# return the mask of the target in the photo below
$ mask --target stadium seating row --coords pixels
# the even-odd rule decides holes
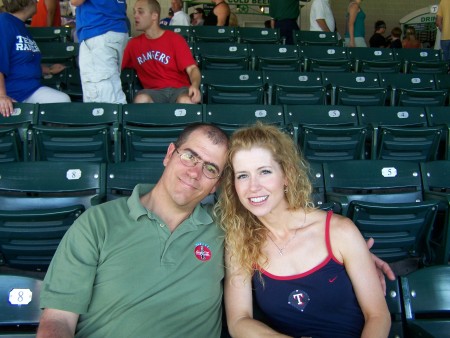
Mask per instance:
[[[288,45],[264,43],[248,43],[205,41],[189,42],[191,51],[202,70],[213,69],[268,70],[324,71],[394,73],[401,72],[405,73],[448,74],[449,64],[443,59],[441,50],[425,49],[404,49],[372,48],[368,47],[350,48],[341,46],[307,45]],[[78,44],[73,42],[44,41],[38,42],[42,55],[42,63],[63,63],[69,66],[75,65],[75,60],[78,53]]]
[[[13,115],[7,118],[0,116],[0,162],[25,161],[78,161],[101,162],[142,161],[155,158],[163,158],[168,145],[175,140],[182,129],[188,124],[198,122],[214,123],[230,134],[236,129],[259,121],[276,125],[292,135],[307,160],[317,162],[357,159],[391,159],[415,161],[430,161],[450,158],[449,153],[450,107],[421,107],[417,106],[401,107],[322,105],[205,104],[200,105],[178,104],[118,104],[73,102],[35,105],[16,103]]]
[[[222,42],[226,41],[244,43],[268,43],[279,44],[284,42],[280,34],[279,29],[275,28],[239,27],[193,26],[165,26],[162,28],[174,31],[183,36],[189,42],[198,41],[217,42]],[[55,41],[62,42],[71,41],[72,37],[72,28],[68,27],[28,27],[30,32],[36,42],[46,42]],[[294,31],[294,40],[296,44],[309,45],[339,45],[338,35],[334,32]]]
[[[450,330],[450,320],[447,315],[450,310],[450,266],[443,265],[423,268],[402,277],[394,281],[387,281],[386,300],[391,316],[392,323],[389,338],[404,338],[433,337],[448,338]],[[0,303],[0,336],[17,337],[33,337],[40,318],[39,297],[43,282],[38,278],[34,278],[16,274],[17,275],[0,275],[0,298],[10,300]],[[253,312],[256,319],[264,321],[262,313],[255,303]],[[223,338],[230,338],[226,331],[222,333]]]
[[[448,264],[450,249],[449,215],[450,161],[417,162],[386,160],[353,160],[320,164],[311,162],[310,175],[314,189],[313,198],[316,205],[322,209],[333,210],[352,219],[365,238],[375,237],[375,244],[372,250],[376,255],[389,262],[395,262],[406,259],[414,259],[418,265],[437,264]],[[0,164],[0,253],[3,264],[16,268],[45,271],[61,238],[74,221],[89,207],[123,196],[128,196],[137,183],[156,183],[163,170],[162,158],[152,160],[116,163],[60,162],[37,161],[32,164],[23,162],[6,163]],[[211,196],[203,202],[212,204],[215,199]]]
[[[261,71],[247,70],[210,69],[202,71],[202,80],[201,87],[203,103],[274,104],[313,104],[344,105],[419,106],[448,106],[448,94],[450,87],[450,76],[445,74],[364,73],[342,72],[302,72],[291,70],[274,69]],[[43,84],[63,91],[70,95],[74,102],[83,100],[79,70],[74,68],[68,68],[63,72],[56,75],[46,76],[43,80]],[[121,75],[123,89],[126,94],[128,102],[132,102],[135,95],[142,87],[133,70],[125,69]]]

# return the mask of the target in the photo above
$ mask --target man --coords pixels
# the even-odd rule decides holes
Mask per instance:
[[[294,30],[299,30],[299,27],[297,23],[298,18],[300,14],[299,0],[278,0],[276,1],[270,1],[269,6],[269,13],[272,18],[272,23],[274,28],[280,28],[280,34],[285,40],[286,44],[294,44],[293,34]]]
[[[188,15],[182,10],[183,8],[183,4],[182,0],[171,0],[171,7],[173,10],[174,15],[173,16],[171,20],[169,25],[174,26],[189,26],[190,24],[190,19]]]
[[[207,195],[216,192],[225,163],[228,141],[224,132],[212,125],[195,124],[186,127],[174,144],[170,144],[164,162],[165,170],[153,189],[147,185],[137,185],[130,198],[123,198],[92,207],[82,214],[65,235],[54,257],[47,273],[41,293],[41,305],[44,309],[37,334],[37,338],[72,337],[76,331],[78,337],[204,337],[219,338],[221,333],[222,280],[224,276],[223,253],[223,234],[210,215],[209,207],[199,204]],[[393,277],[392,272],[385,262],[377,260],[377,265]]]
[[[134,12],[136,30],[145,32],[143,34],[130,40],[125,50],[122,68],[133,68],[137,73],[138,78],[145,89],[138,92],[134,100],[135,103],[199,103],[201,99],[200,87],[201,77],[200,71],[184,38],[180,35],[169,30],[163,30],[160,26],[160,4],[155,0],[139,0],[135,3]]]
[[[440,42],[443,53],[444,60],[450,60],[450,0],[441,0],[438,9],[436,17],[436,27],[440,30],[441,34],[441,38]]]
[[[209,12],[204,21],[205,26],[230,26],[230,8],[228,4],[223,0],[211,0],[215,5],[213,9],[209,11]]]
[[[70,0],[72,5],[76,6],[76,30],[78,39],[80,43],[79,52],[79,61],[80,75],[82,83],[83,97],[83,102],[91,102],[126,103],[126,98],[121,86],[120,73],[120,67],[125,46],[128,40],[128,32],[125,0]]]
[[[41,307],[45,307],[40,324],[37,337],[72,337],[76,331],[78,337],[221,337],[222,280],[224,276],[223,255],[223,234],[200,201],[216,190],[224,167],[227,148],[227,137],[219,128],[208,125],[194,125],[186,128],[177,141],[169,145],[164,162],[165,169],[159,181],[152,190],[149,185],[138,185],[130,198],[123,198],[88,209],[75,223],[66,234],[59,247],[46,276],[41,294]]]
[[[310,30],[315,31],[334,32],[336,27],[335,25],[335,21],[329,1],[330,0],[313,0],[311,5],[310,16]]]
[[[379,48],[384,48],[388,46],[388,43],[384,35],[386,31],[386,24],[383,20],[379,20],[375,22],[375,29],[374,33],[369,40],[369,45],[370,47]]]

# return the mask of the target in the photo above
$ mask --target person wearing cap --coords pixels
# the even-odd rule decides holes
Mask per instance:
[[[370,37],[369,43],[370,47],[381,48],[386,48],[388,44],[385,37],[384,38],[384,34],[386,30],[386,23],[381,20],[377,20],[375,24],[375,31],[371,38]]]
[[[63,71],[65,67],[61,64],[45,65],[41,65],[41,53],[37,44],[33,39],[24,23],[36,13],[36,0],[4,0],[3,3],[6,13],[0,13],[0,114],[7,117],[13,114],[13,102],[39,103],[70,102],[70,97],[66,94],[50,87],[42,86],[41,81],[42,75],[52,76]]]

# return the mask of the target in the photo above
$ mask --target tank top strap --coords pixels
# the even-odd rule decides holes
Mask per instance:
[[[326,245],[329,256],[333,256],[331,245],[330,234],[330,223],[333,212],[332,210],[329,210],[327,213],[326,221],[325,234]]]

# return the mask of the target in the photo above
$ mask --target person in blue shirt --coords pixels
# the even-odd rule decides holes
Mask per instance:
[[[76,6],[76,30],[78,39],[80,43],[79,54],[79,63],[83,94],[83,102],[89,102],[126,103],[126,98],[122,88],[120,76],[122,58],[124,49],[128,40],[128,32],[126,6],[126,0],[71,0],[71,4]]]
[[[36,0],[4,0],[3,4],[6,12],[0,14],[0,114],[7,117],[13,113],[13,102],[39,103],[70,102],[70,97],[66,94],[50,87],[42,86],[41,81],[42,75],[53,75],[63,71],[64,66],[60,64],[49,65],[41,65],[41,53],[38,46],[29,33],[25,25],[25,21],[32,17],[36,11]]]

